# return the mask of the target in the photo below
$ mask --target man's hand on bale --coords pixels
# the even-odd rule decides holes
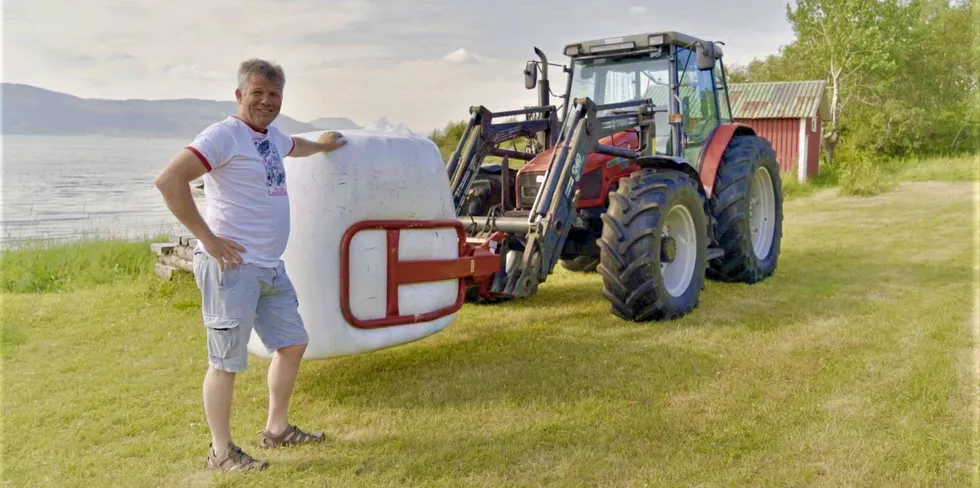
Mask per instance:
[[[333,131],[329,131],[321,134],[318,139],[318,143],[324,146],[323,152],[329,152],[337,149],[347,144],[347,142],[339,132]]]

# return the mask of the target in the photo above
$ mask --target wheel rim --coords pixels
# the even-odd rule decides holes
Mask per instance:
[[[775,223],[775,199],[771,175],[766,167],[759,167],[755,172],[752,182],[750,196],[749,217],[753,250],[757,258],[762,259],[768,257],[772,245]]]
[[[682,296],[691,283],[697,259],[697,236],[693,217],[686,207],[678,205],[671,208],[666,217],[662,233],[663,237],[671,237],[676,243],[676,253],[672,261],[661,263],[661,272],[666,290],[670,295],[677,297]]]

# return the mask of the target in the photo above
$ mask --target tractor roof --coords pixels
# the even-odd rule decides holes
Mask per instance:
[[[566,56],[572,57],[593,56],[616,52],[625,52],[643,50],[667,44],[674,44],[682,46],[690,46],[702,40],[679,32],[669,31],[663,32],[646,33],[617,37],[585,41],[567,44],[563,51]]]

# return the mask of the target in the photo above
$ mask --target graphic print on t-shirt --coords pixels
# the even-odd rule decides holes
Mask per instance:
[[[276,196],[286,195],[285,170],[281,159],[276,147],[271,142],[269,139],[253,139],[257,150],[263,160],[266,171],[267,178],[266,182],[269,193],[269,195]]]

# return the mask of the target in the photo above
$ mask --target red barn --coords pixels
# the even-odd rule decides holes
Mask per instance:
[[[782,172],[796,174],[799,181],[804,181],[818,174],[821,154],[822,124],[828,114],[824,81],[802,81],[798,82],[774,82],[730,84],[729,93],[733,120],[751,126],[760,135],[772,143]]]

